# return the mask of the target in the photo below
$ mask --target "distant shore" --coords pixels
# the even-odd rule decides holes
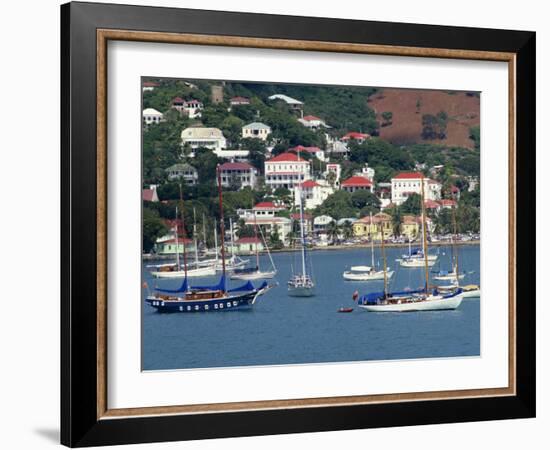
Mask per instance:
[[[308,251],[324,251],[345,250],[370,248],[370,243],[362,243],[356,244],[344,245],[340,244],[324,246],[316,246],[308,249]],[[162,260],[170,260],[174,258],[174,255],[164,255],[144,254],[141,259],[147,261]],[[460,246],[465,246],[480,245],[480,240],[473,240],[471,241],[464,241],[456,242],[455,245]],[[272,253],[276,253],[295,252],[301,249],[297,247],[293,248],[273,249],[269,251]],[[447,241],[443,242],[430,242],[430,247],[441,247],[450,246],[452,242]],[[409,243],[386,243],[385,247],[408,247]],[[236,253],[240,256],[250,256],[254,254],[253,252],[249,252],[245,253]],[[410,243],[414,247],[419,247],[420,243]],[[265,251],[260,251],[259,254],[265,254]],[[379,243],[375,243],[375,247],[379,247]]]

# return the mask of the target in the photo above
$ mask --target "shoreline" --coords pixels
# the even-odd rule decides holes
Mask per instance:
[[[362,244],[344,245],[338,245],[318,246],[307,249],[312,252],[321,251],[350,250],[357,249],[370,249],[370,243],[360,243]],[[163,255],[150,255],[144,254],[141,261],[169,260],[174,258],[175,254]],[[301,250],[299,247],[294,248],[272,249],[269,253],[293,253]],[[473,240],[471,241],[464,241],[453,243],[457,246],[467,246],[480,245],[480,240]],[[384,247],[391,248],[408,247],[409,243],[387,243]],[[451,246],[451,242],[440,242],[430,243],[430,247],[442,247]],[[248,252],[244,253],[236,253],[237,256],[250,256],[256,254],[253,252]],[[412,243],[410,244],[414,247],[418,247],[420,244]],[[259,254],[267,254],[267,251],[260,251]],[[380,247],[380,245],[376,243],[375,247]]]

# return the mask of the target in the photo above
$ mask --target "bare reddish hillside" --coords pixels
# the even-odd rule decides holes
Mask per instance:
[[[384,121],[381,116],[382,113],[388,111],[393,113],[392,125],[380,127],[380,137],[395,144],[403,144],[427,142],[459,147],[474,148],[474,143],[469,137],[470,127],[479,125],[480,115],[480,101],[478,97],[461,92],[450,94],[444,91],[416,90],[398,89],[385,89],[369,98],[369,105],[377,114],[378,121],[381,125]],[[434,140],[426,141],[421,138],[422,126],[422,115],[427,114],[436,114],[441,111],[445,111],[449,118],[447,128],[447,138],[442,140]]]

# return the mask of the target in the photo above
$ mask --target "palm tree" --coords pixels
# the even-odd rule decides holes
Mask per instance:
[[[346,240],[350,239],[353,235],[353,228],[352,224],[349,220],[345,220],[342,226],[342,233],[345,240]]]
[[[327,226],[327,235],[330,239],[333,244],[338,241],[339,238],[340,228],[335,220],[332,220]]]

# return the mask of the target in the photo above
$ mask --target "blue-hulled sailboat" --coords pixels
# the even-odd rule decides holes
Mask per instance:
[[[258,297],[267,292],[272,286],[264,281],[260,286],[256,287],[249,281],[241,286],[227,290],[225,259],[225,246],[222,241],[221,251],[222,255],[222,275],[217,285],[211,286],[190,286],[186,275],[182,284],[178,289],[167,289],[155,288],[154,293],[146,297],[146,302],[160,312],[199,312],[222,311],[237,309],[249,308],[254,305]],[[220,170],[218,165],[217,171],[220,211],[221,218],[220,224],[221,237],[225,236],[223,212],[222,192]]]
[[[353,296],[354,300],[358,300],[358,306],[370,312],[402,312],[419,311],[452,310],[458,308],[462,301],[462,289],[458,288],[449,292],[442,292],[436,287],[429,287],[429,267],[428,252],[426,234],[426,214],[424,202],[424,181],[422,177],[421,185],[422,189],[421,203],[422,207],[423,259],[425,272],[425,283],[424,288],[412,291],[406,291],[388,292],[387,287],[387,276],[384,277],[384,288],[383,292],[370,293],[360,297],[356,292]],[[382,249],[384,265],[384,274],[387,271],[384,239],[382,239]]]

